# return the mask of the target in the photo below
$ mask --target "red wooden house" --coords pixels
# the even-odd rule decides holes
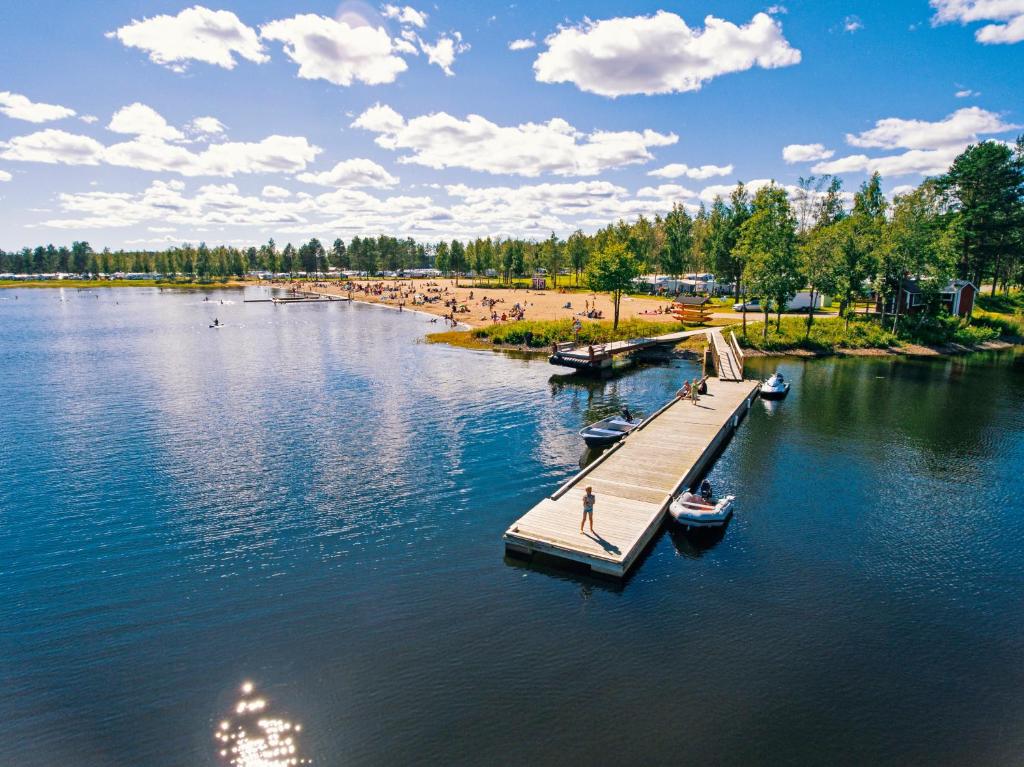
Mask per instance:
[[[927,302],[926,282],[920,280],[905,278],[901,283],[900,289],[897,295],[888,299],[883,306],[882,296],[875,296],[876,312],[894,313],[898,304],[900,314],[913,314],[925,309]],[[952,315],[966,317],[971,315],[977,290],[976,286],[969,281],[956,279],[947,284],[939,293],[939,301]]]

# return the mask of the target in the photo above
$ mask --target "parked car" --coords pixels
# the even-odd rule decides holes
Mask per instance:
[[[733,312],[759,312],[764,310],[759,298],[754,299],[750,299],[744,302],[738,302],[733,305]]]

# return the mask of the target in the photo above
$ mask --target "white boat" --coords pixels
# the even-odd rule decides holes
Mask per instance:
[[[588,447],[599,447],[613,444],[621,439],[638,426],[640,422],[628,420],[623,415],[616,415],[598,421],[583,428],[579,433],[583,438]]]
[[[762,383],[759,391],[762,398],[767,399],[782,399],[787,395],[790,387],[790,383],[786,381],[781,373],[776,372]]]
[[[719,499],[706,501],[699,495],[687,491],[674,498],[669,507],[669,513],[676,522],[688,528],[714,528],[723,526],[732,515],[735,496],[727,495]]]

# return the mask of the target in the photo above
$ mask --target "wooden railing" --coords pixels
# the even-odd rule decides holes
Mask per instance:
[[[710,341],[715,370],[720,378],[722,373],[721,357],[716,340],[716,333],[710,330],[707,335]]]
[[[744,377],[745,355],[739,344],[734,332],[730,330],[730,344],[734,352],[736,361],[739,367],[738,375],[741,381]]]

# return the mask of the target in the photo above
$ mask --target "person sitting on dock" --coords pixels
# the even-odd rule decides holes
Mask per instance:
[[[580,530],[582,533],[589,516],[590,532],[594,533],[593,518],[593,512],[596,499],[591,486],[586,486],[583,498],[583,518],[581,522]]]
[[[685,400],[690,397],[691,391],[691,385],[689,381],[685,381],[682,387],[676,394],[677,398]]]

